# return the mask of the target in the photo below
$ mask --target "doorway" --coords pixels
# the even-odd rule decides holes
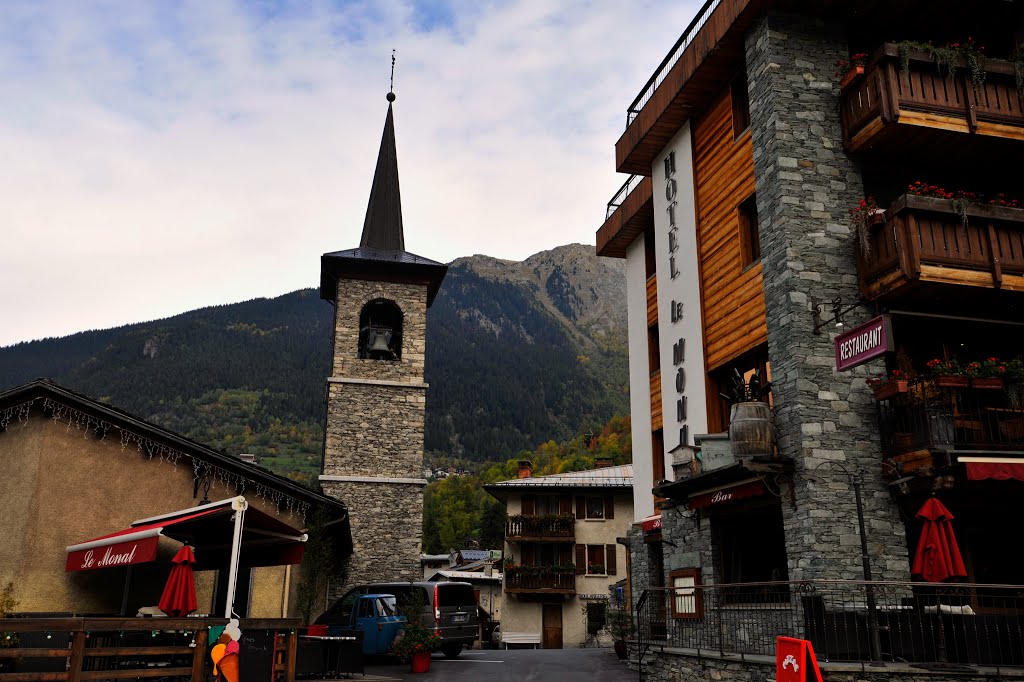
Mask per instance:
[[[542,604],[543,638],[543,649],[563,649],[562,628],[562,604]]]

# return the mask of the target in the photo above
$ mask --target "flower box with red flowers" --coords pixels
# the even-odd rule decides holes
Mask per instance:
[[[906,372],[897,369],[892,371],[888,376],[883,375],[867,379],[866,383],[873,391],[876,399],[880,401],[890,399],[900,394],[907,393],[909,386],[909,377]]]

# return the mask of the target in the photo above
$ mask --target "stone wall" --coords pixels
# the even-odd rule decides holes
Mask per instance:
[[[843,29],[808,17],[771,12],[751,29],[745,41],[760,234],[776,426],[781,454],[796,461],[795,505],[783,504],[790,579],[858,579],[862,574],[853,487],[843,470],[864,476],[864,506],[874,578],[893,580],[910,579],[904,528],[897,509],[880,476],[881,462],[876,406],[863,380],[870,370],[880,371],[879,363],[836,374],[830,326],[820,335],[813,334],[812,303],[824,303],[827,320],[830,300],[839,296],[847,306],[859,298],[854,246],[847,211],[864,197],[859,168],[842,150],[837,84],[833,75],[835,60],[849,55]],[[869,314],[859,308],[845,317],[848,324],[861,322]],[[821,480],[810,483],[808,472]]]
[[[342,500],[348,505],[352,532],[353,552],[346,568],[346,586],[372,581],[421,580],[422,574],[419,559],[422,543],[423,486],[415,483],[355,482],[326,482],[322,484],[324,493]]]
[[[415,284],[339,279],[336,300],[334,346],[332,375],[336,377],[421,383],[423,379],[426,333],[426,308],[427,286]],[[402,346],[401,359],[394,361],[358,359],[359,317],[365,304],[377,299],[383,299],[396,303],[403,315]]]
[[[334,584],[337,589],[362,582],[421,579],[420,555],[422,542],[423,487],[423,456],[425,389],[423,375],[426,335],[426,285],[341,279],[338,283],[332,371],[328,386],[323,475],[322,486],[325,493],[343,500],[349,506],[354,553],[345,568],[345,585]],[[359,318],[364,305],[379,298],[394,302],[403,313],[401,360],[390,361],[358,359]],[[376,480],[332,481],[329,477],[359,477]]]
[[[643,680],[702,682],[713,680],[723,682],[774,682],[776,678],[774,661],[769,657],[760,657],[765,660],[727,661],[707,655],[701,657],[651,651],[645,655],[643,663]],[[954,673],[928,672],[903,665],[895,665],[876,670],[838,664],[826,664],[819,662],[823,677],[830,682],[963,682],[972,678],[992,682],[1011,679],[1020,680],[1021,675],[991,670],[968,673]],[[631,661],[635,661],[635,654],[631,652]],[[635,662],[630,667],[636,669]]]
[[[423,477],[423,455],[425,392],[424,388],[366,384],[330,383],[328,395],[324,475],[367,476],[419,479]]]

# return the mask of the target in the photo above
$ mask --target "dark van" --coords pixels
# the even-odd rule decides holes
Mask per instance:
[[[315,622],[324,625],[346,625],[350,622],[352,610],[361,596],[372,593],[390,594],[395,596],[398,604],[402,604],[409,595],[419,594],[424,604],[424,608],[421,623],[428,628],[432,626],[442,636],[441,650],[447,658],[457,657],[464,647],[471,647],[479,635],[479,619],[475,593],[471,584],[463,582],[425,582],[385,582],[354,586],[328,608]]]

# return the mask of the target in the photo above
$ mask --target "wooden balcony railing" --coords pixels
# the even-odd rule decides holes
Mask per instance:
[[[841,95],[841,114],[845,145],[849,151],[859,151],[907,138],[911,130],[933,129],[1024,140],[1024,108],[1016,86],[1014,64],[999,60],[985,60],[985,82],[975,91],[966,63],[960,66],[954,79],[940,73],[930,54],[914,50],[909,53],[909,70],[902,73],[898,45],[887,42],[875,53],[862,78],[846,88]]]
[[[505,538],[510,541],[575,541],[575,517],[571,514],[559,514],[557,515],[519,515],[507,516]]]
[[[504,572],[505,592],[510,593],[540,593],[575,594],[575,572],[561,569],[530,566],[506,567]]]
[[[923,282],[986,287],[1012,291],[1024,291],[1024,209],[968,204],[966,225],[947,199],[909,195],[898,197],[888,211],[886,224],[871,228],[868,253],[859,252],[858,263],[861,293],[869,300],[891,298]]]

